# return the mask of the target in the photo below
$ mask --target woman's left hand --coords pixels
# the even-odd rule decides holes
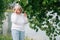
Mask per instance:
[[[26,11],[25,13],[24,11],[24,16],[27,17]]]

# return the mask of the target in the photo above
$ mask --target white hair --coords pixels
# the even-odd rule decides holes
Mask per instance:
[[[18,4],[20,3],[16,3],[13,8],[13,9],[20,8],[21,8],[22,12],[23,10],[22,8],[21,5]]]

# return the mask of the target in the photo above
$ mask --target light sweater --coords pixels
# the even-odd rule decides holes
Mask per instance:
[[[25,24],[28,23],[27,16],[26,18],[22,12],[20,15],[15,14],[17,13],[12,13],[11,18],[12,25],[11,29],[14,29],[20,31],[24,31],[25,27]]]

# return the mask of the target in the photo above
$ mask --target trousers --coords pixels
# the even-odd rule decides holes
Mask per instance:
[[[25,34],[25,32],[24,31],[20,31],[13,29],[15,30],[11,30],[12,38],[14,40],[24,40]]]

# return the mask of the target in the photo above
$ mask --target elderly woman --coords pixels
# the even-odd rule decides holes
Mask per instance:
[[[11,20],[12,24],[11,31],[13,40],[24,40],[24,36],[26,35],[24,35],[25,31],[24,28],[26,27],[24,27],[27,22],[28,24],[27,16],[25,12],[23,15],[22,10],[23,10],[21,6],[17,3],[16,4],[13,8],[13,12],[14,11],[11,16]]]

